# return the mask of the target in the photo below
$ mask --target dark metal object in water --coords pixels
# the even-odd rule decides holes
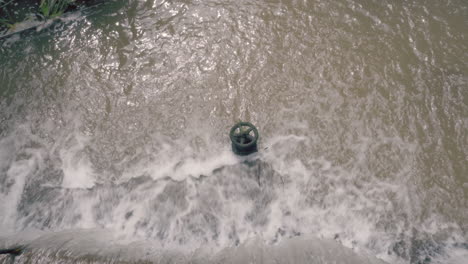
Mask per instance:
[[[235,154],[242,156],[248,155],[258,151],[257,147],[257,143],[259,135],[257,128],[252,124],[248,122],[239,122],[231,128],[230,133],[230,137],[232,144],[232,149]]]
[[[17,247],[5,249],[0,249],[0,255],[5,254],[9,254],[15,256],[17,256],[21,254],[23,250],[23,247],[19,246]]]

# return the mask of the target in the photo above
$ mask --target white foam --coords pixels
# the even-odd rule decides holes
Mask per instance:
[[[206,176],[211,174],[215,169],[220,168],[231,165],[236,164],[240,160],[230,151],[224,150],[224,151],[211,157],[194,157],[184,158],[174,164],[174,161],[167,163],[169,164],[161,169],[160,167],[151,167],[148,172],[153,179],[158,179],[166,176],[178,181],[183,180],[188,177],[193,177],[197,178],[204,174]]]
[[[84,150],[87,140],[85,137],[78,134],[74,134],[69,140],[69,146],[66,146],[60,149],[60,157],[62,161],[62,168],[64,175],[62,183],[62,187],[67,188],[91,188],[95,183],[95,174],[93,170],[92,165],[85,153]]]
[[[460,248],[450,247],[449,249],[448,247],[446,254],[439,256],[436,257],[433,261],[433,263],[439,264],[466,264],[468,259],[468,250],[465,248]]]
[[[79,228],[105,228],[124,241],[137,241],[144,238],[161,245],[162,249],[190,252],[205,244],[215,254],[224,248],[259,237],[267,245],[275,245],[294,236],[306,236],[313,235],[323,238],[335,238],[343,245],[356,251],[374,254],[393,263],[402,260],[387,254],[398,233],[405,229],[404,219],[394,219],[395,235],[379,228],[378,224],[387,223],[380,218],[388,212],[409,212],[414,201],[409,200],[409,189],[395,181],[376,179],[368,175],[361,177],[360,162],[366,163],[365,153],[370,141],[356,146],[359,156],[356,166],[349,170],[319,155],[312,156],[300,153],[302,147],[310,148],[311,140],[306,137],[293,135],[279,135],[264,142],[269,148],[254,157],[272,166],[281,179],[277,183],[258,187],[252,171],[246,174],[241,164],[246,158],[235,157],[229,149],[229,145],[209,152],[196,151],[183,140],[162,144],[161,148],[144,150],[150,158],[144,158],[128,167],[121,178],[110,185],[95,185],[98,176],[87,151],[91,141],[72,127],[59,136],[50,153],[59,153],[59,165],[63,173],[62,187],[70,190],[61,194],[65,198],[71,198],[66,207],[44,208],[45,211],[63,210],[63,219],[52,227],[56,230]],[[23,160],[9,166],[8,177],[18,177],[18,187],[14,189],[15,197],[5,197],[13,204],[5,210],[11,214],[6,217],[11,225],[15,222],[15,211],[26,179],[42,161],[39,155],[36,159]],[[123,188],[138,176],[150,176],[132,189]],[[218,174],[213,173],[217,168],[233,167]],[[440,230],[440,226],[428,225],[428,229]],[[267,220],[258,224],[255,220],[263,217]],[[239,192],[229,196],[224,192]],[[168,189],[175,180],[179,183]],[[404,167],[400,173],[408,173]],[[41,153],[44,149],[31,152]],[[19,151],[10,148],[11,153]],[[210,176],[206,180],[201,175]]]
[[[35,148],[35,142],[31,142],[29,131],[26,126],[20,126],[14,134],[0,140],[0,158],[3,162],[0,162],[0,175],[5,181],[5,185],[3,185],[0,194],[1,201],[0,206],[0,226],[2,231],[7,233],[16,230],[18,221],[17,216],[17,208],[21,200],[27,178],[35,174],[43,162],[43,154],[40,149]]]

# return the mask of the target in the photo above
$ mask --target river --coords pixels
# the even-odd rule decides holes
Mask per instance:
[[[82,254],[119,259],[125,250],[125,259],[175,263],[175,256],[198,254],[204,258],[236,256],[235,250],[263,247],[264,257],[289,259],[293,263],[309,263],[308,257],[295,254],[302,246],[277,248],[283,245],[335,246],[390,263],[466,263],[468,250],[468,2],[463,0],[432,1],[350,0],[282,0],[180,0],[114,0],[70,13],[45,25],[0,39],[0,238],[0,245],[29,244],[30,254],[16,258],[17,263],[41,263],[42,252],[75,251],[78,261]],[[252,122],[260,132],[259,153],[244,160],[231,153],[228,131],[239,120]],[[257,260],[252,263],[279,263]],[[296,242],[311,238],[313,242]]]

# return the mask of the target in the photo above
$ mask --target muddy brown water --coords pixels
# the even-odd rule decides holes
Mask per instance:
[[[251,239],[259,239],[269,248],[295,238],[310,236],[333,240],[357,252],[365,252],[390,263],[462,263],[467,256],[468,200],[468,2],[463,0],[441,1],[360,1],[356,0],[312,1],[149,1],[108,1],[65,16],[47,24],[0,40],[0,235],[5,246],[14,241],[28,241],[28,234],[48,235],[66,230],[110,230],[116,241],[150,244],[159,250],[170,249],[185,253],[206,247],[213,256],[230,247],[245,247]],[[229,128],[239,120],[251,121],[260,131],[259,153],[255,158],[261,165],[247,163],[230,153]],[[66,249],[89,252],[87,248],[78,242]]]

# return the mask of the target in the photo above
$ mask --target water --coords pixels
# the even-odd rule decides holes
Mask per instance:
[[[0,39],[0,233],[2,245],[26,243],[30,252],[16,261],[65,263],[64,255],[68,262],[112,259],[174,262],[181,257],[204,263],[246,263],[235,256],[245,256],[255,263],[312,262],[312,256],[323,256],[319,263],[342,261],[368,256],[374,264],[378,258],[388,263],[464,263],[468,257],[468,137],[468,31],[468,3],[464,1],[351,1],[108,1],[23,33]],[[244,161],[231,154],[228,130],[238,120],[252,121],[260,130],[259,154]]]

